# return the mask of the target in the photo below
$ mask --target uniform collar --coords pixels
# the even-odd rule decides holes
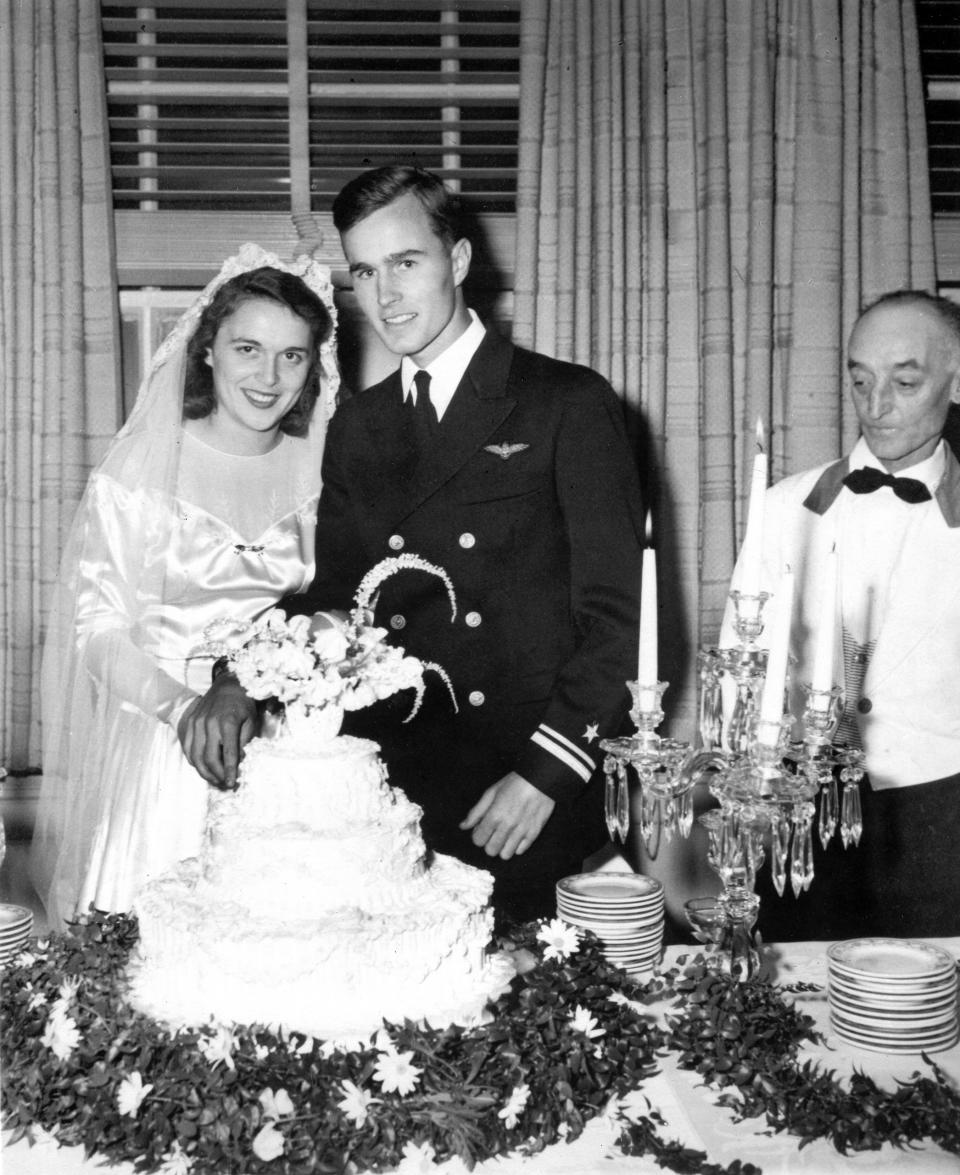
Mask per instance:
[[[440,418],[448,405],[468,366],[485,335],[485,327],[473,310],[469,309],[470,325],[452,344],[424,369],[431,375],[430,396]],[[414,377],[421,368],[407,355],[401,360],[400,375],[404,402],[409,397]]]

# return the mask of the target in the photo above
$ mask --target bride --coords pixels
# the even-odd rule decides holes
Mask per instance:
[[[188,717],[211,681],[211,658],[203,649],[205,626],[224,616],[251,620],[288,594],[305,590],[314,574],[313,546],[323,438],[336,401],[335,314],[328,271],[305,257],[287,265],[249,244],[227,263],[159,348],[130,418],[89,480],[66,546],[44,653],[41,690],[43,709],[43,780],[30,868],[52,929],[90,906],[109,911],[127,911],[140,884],[200,849],[208,786],[186,761],[177,732],[189,730]]]

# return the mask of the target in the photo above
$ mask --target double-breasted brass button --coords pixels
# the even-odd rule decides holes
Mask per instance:
[[[462,548],[467,549],[474,547],[476,540],[475,536],[469,532],[464,532],[459,537],[459,544]]]
[[[388,540],[388,545],[390,549],[395,551],[402,550],[405,545],[405,540],[400,534],[392,534]]]
[[[475,707],[481,707],[485,702],[485,696],[483,692],[478,690],[476,690],[469,693],[468,700],[471,705]]]
[[[482,622],[482,618],[479,612],[472,611],[465,614],[465,622],[468,627],[475,628],[479,626]]]
[[[396,614],[391,617],[389,623],[392,629],[396,630],[400,630],[405,627],[407,622],[405,617],[401,614]]]

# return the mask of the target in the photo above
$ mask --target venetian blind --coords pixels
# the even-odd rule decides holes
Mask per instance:
[[[101,3],[115,209],[119,211],[326,211],[343,182],[367,167],[394,162],[417,163],[438,172],[482,212],[513,212],[516,177],[519,56],[519,0],[369,0],[348,7],[315,0],[226,0],[212,4],[174,0],[148,7],[130,0]]]
[[[917,0],[916,6],[923,72],[926,92],[928,143],[932,204],[935,215],[960,214],[960,2],[956,0]]]

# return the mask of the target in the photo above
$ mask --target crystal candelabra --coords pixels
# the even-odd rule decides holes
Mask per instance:
[[[806,685],[801,739],[792,741],[793,718],[787,713],[778,723],[761,721],[759,699],[765,678],[767,653],[755,644],[763,629],[763,611],[768,595],[748,596],[732,591],[737,646],[703,651],[699,656],[699,736],[697,748],[655,734],[664,716],[659,704],[667,683],[648,686],[627,682],[634,702],[631,714],[637,734],[604,741],[607,827],[612,837],[626,838],[630,821],[630,768],[638,778],[641,833],[649,854],[655,857],[661,838],[688,834],[692,825],[692,790],[704,778],[718,806],[698,817],[708,836],[708,862],[720,878],[724,891],[715,900],[699,899],[687,904],[687,914],[700,940],[715,944],[718,963],[742,979],[757,973],[760,963],[754,932],[760,900],[754,891],[757,873],[769,852],[772,883],[781,895],[788,881],[795,897],[809,888],[814,876],[812,838],[819,794],[818,833],[825,847],[839,828],[844,848],[858,843],[862,828],[858,785],[863,775],[861,750],[832,744],[841,709],[842,691],[836,687],[824,691]],[[844,791],[838,796],[837,774]]]
[[[636,728],[636,734],[601,741],[600,746],[605,752],[605,815],[607,830],[612,839],[626,840],[631,821],[630,768],[639,781],[640,831],[648,851],[655,858],[661,837],[668,841],[675,835],[688,836],[693,824],[692,791],[694,780],[683,775],[683,767],[691,755],[690,744],[660,736],[655,730],[665,716],[661,708],[661,700],[669,682],[646,684],[626,682],[633,701],[630,716]]]

